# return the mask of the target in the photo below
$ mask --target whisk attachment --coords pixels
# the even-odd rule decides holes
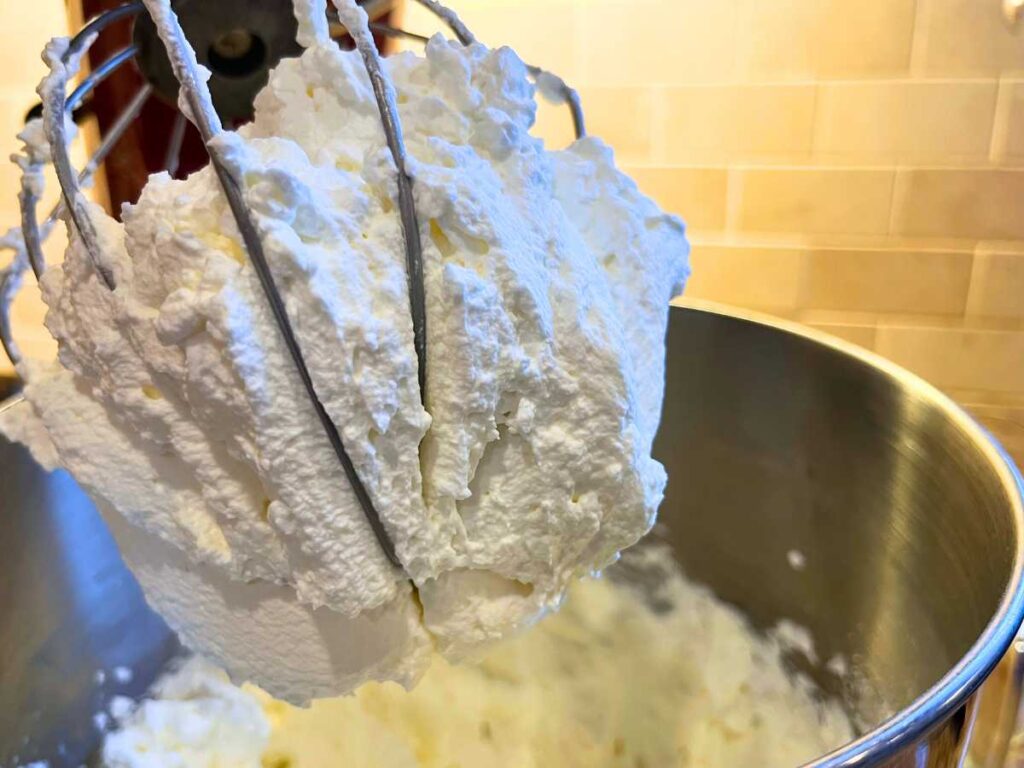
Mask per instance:
[[[469,46],[477,41],[475,36],[461,20],[454,10],[448,8],[435,0],[417,0],[417,2],[429,10],[446,24],[452,31],[460,42],[465,46]]]
[[[297,370],[309,399],[363,511],[385,555],[394,565],[401,567],[395,548],[345,448],[338,430],[318,396],[311,376],[265,255],[259,234],[237,183],[226,167],[214,139],[222,130],[220,119],[214,109],[205,80],[200,75],[194,53],[186,39],[168,0],[143,0],[166,48],[181,89],[179,99],[184,101],[186,117],[195,124],[210,154],[210,162],[214,169],[287,350]]]
[[[350,33],[362,58],[372,85],[386,136],[388,146],[397,171],[398,202],[405,245],[410,307],[418,366],[418,379],[421,401],[426,405],[426,304],[421,242],[412,188],[412,181],[406,169],[406,153],[394,89],[383,70],[379,54],[368,27],[366,14],[351,0],[333,0],[340,20]]]
[[[0,272],[0,329],[0,345],[9,359],[16,365],[22,360],[21,353],[14,338],[9,308],[20,289],[28,264],[28,260],[23,241],[18,228],[12,228],[0,237],[0,248],[12,251],[11,261],[7,268]]]
[[[48,51],[50,73],[44,80],[40,90],[43,102],[43,126],[67,211],[95,270],[104,284],[112,291],[115,287],[113,275],[103,260],[102,246],[93,220],[87,209],[88,203],[82,192],[77,175],[72,167],[66,130],[67,114],[65,90],[70,77],[76,70],[87,45],[75,49],[69,48],[59,57],[53,49]]]
[[[37,281],[42,277],[45,265],[41,244],[49,235],[64,209],[63,197],[56,203],[41,224],[37,221],[36,210],[39,190],[32,176],[41,173],[43,161],[38,152],[30,149],[29,156],[20,159],[23,169],[21,199],[22,226],[9,229],[0,239],[0,250],[8,250],[12,254],[10,264],[0,272],[0,343],[11,362],[17,366],[23,358],[14,339],[11,318],[11,307],[22,282],[26,269],[31,268]],[[87,185],[113,148],[138,116],[152,92],[151,86],[144,85],[132,98],[103,137],[96,151],[78,175],[79,184]]]
[[[393,565],[402,568],[394,545],[344,445],[341,435],[319,398],[265,253],[258,228],[246,203],[238,180],[229,171],[216,137],[225,130],[207,82],[170,0],[133,0],[93,19],[63,47],[54,42],[46,51],[50,72],[40,87],[43,104],[42,124],[49,153],[32,141],[22,160],[21,230],[10,230],[0,243],[14,252],[10,265],[0,272],[0,342],[11,360],[17,364],[22,360],[11,331],[10,305],[29,265],[38,279],[46,268],[41,244],[65,211],[101,281],[112,291],[117,286],[104,260],[100,239],[82,189],[155,91],[160,90],[151,80],[142,86],[108,131],[94,156],[78,174],[70,161],[67,127],[69,113],[92,89],[127,62],[140,57],[140,39],[107,59],[66,96],[67,86],[97,34],[117,20],[140,15],[159,38],[175,79],[180,113],[176,119],[166,157],[167,170],[176,170],[187,120],[193,123],[202,137],[216,175],[282,339],[311,404],[382,551]],[[426,362],[426,302],[420,233],[396,98],[371,32],[426,41],[425,37],[370,20],[357,0],[332,0],[334,7],[328,14],[324,0],[306,2],[338,24],[352,37],[371,82],[390,154],[395,165],[399,212],[405,246],[408,289],[421,399],[425,405],[428,382]],[[578,138],[585,133],[579,95],[559,77],[531,65],[527,69],[545,95],[568,104]],[[40,226],[36,211],[41,192],[43,164],[49,159],[53,162],[63,197]],[[476,38],[454,12],[434,0],[417,0],[443,21],[464,45],[474,44]],[[362,5],[381,5],[370,0]]]

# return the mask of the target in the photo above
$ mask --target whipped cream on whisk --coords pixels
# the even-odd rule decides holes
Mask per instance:
[[[25,368],[27,397],[58,458],[103,509],[151,603],[188,642],[231,672],[293,702],[352,689],[368,678],[412,684],[429,662],[431,645],[453,658],[531,623],[556,606],[574,577],[606,566],[651,527],[667,479],[651,453],[663,396],[664,338],[670,298],[683,289],[688,251],[682,221],[663,212],[615,167],[611,150],[594,137],[554,152],[530,135],[536,104],[526,67],[512,50],[431,39],[423,56],[403,52],[384,61],[397,95],[422,238],[427,304],[427,389],[421,403],[393,164],[370,83],[358,55],[331,44],[309,1],[296,3],[304,55],[280,63],[257,98],[254,122],[215,140],[259,227],[264,248],[318,393],[379,513],[404,568],[391,565],[374,537],[301,386],[211,168],[181,180],[155,174],[118,223],[94,205],[90,212],[116,289],[106,288],[74,232],[63,265],[46,271],[42,283],[49,329],[60,345],[59,365]]]

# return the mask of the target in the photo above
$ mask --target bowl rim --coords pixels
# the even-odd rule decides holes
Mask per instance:
[[[840,338],[797,322],[746,309],[710,301],[682,298],[673,301],[673,309],[718,315],[776,330],[833,350],[876,370],[904,389],[914,392],[938,407],[988,461],[1000,483],[1008,502],[1015,529],[1013,568],[996,611],[970,649],[943,677],[908,705],[863,735],[805,764],[801,768],[843,768],[873,764],[892,757],[918,742],[962,707],[991,673],[1015,640],[1024,618],[1024,477],[995,437],[952,399],[924,379],[876,353]]]

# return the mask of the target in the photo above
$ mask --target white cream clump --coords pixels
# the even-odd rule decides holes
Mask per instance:
[[[572,578],[609,564],[652,525],[667,478],[650,453],[661,412],[667,305],[686,280],[688,248],[681,220],[665,214],[614,166],[611,150],[594,137],[553,152],[528,133],[535,114],[534,88],[514,51],[431,39],[424,55],[400,54],[384,61],[397,92],[424,251],[428,336],[426,408],[420,402],[395,175],[373,93],[358,54],[341,51],[304,27],[305,54],[280,63],[257,99],[254,123],[215,139],[253,214],[317,391],[396,546],[405,573],[389,564],[364,517],[290,361],[214,173],[206,168],[181,181],[157,173],[118,223],[93,205],[91,212],[116,291],[104,287],[76,235],[61,266],[43,275],[48,327],[60,345],[60,366],[30,373],[26,394],[58,457],[103,509],[149,599],[186,641],[238,677],[293,701],[351,690],[367,678],[413,683],[429,662],[432,644],[451,658],[523,626],[557,606]]]
[[[173,672],[164,675],[150,691],[151,697],[124,713],[122,722],[132,724],[106,736],[103,745],[103,762],[109,766],[131,766],[135,768],[165,768],[209,766],[259,767],[261,754],[269,738],[271,729],[260,704],[255,698],[231,684],[226,674],[201,658],[195,657]]]
[[[195,658],[156,689],[155,698],[124,718],[102,747],[107,768],[141,768],[153,765],[319,768],[340,765],[380,768],[448,768],[453,765],[504,768],[635,766],[690,768],[793,768],[850,740],[855,733],[838,700],[824,698],[806,677],[786,672],[787,645],[773,635],[756,635],[741,614],[673,570],[654,592],[658,612],[647,606],[649,597],[609,579],[583,580],[572,586],[565,606],[529,632],[497,645],[479,662],[454,665],[438,658],[415,689],[408,693],[392,683],[368,683],[349,696],[314,701],[308,709],[277,702],[256,687],[228,688],[209,666]],[[229,763],[225,754],[246,733],[249,752]],[[194,749],[199,738],[210,746],[204,755]],[[156,753],[166,762],[147,762]],[[186,754],[197,759],[175,762]]]

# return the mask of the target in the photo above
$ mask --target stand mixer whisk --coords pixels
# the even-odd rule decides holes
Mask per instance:
[[[23,172],[20,196],[21,225],[0,238],[0,247],[12,251],[12,261],[0,273],[0,343],[16,367],[23,359],[13,336],[10,309],[29,267],[38,281],[46,268],[42,245],[60,218],[65,216],[82,244],[99,279],[112,292],[117,286],[104,255],[83,189],[154,93],[180,105],[165,160],[166,171],[176,171],[187,120],[198,130],[276,324],[309,399],[382,550],[394,565],[402,567],[392,542],[334,424],[318,396],[264,251],[257,228],[237,181],[228,170],[214,140],[231,123],[246,118],[265,73],[283,57],[301,52],[296,39],[297,22],[292,0],[265,0],[224,4],[182,0],[133,0],[93,18],[70,41],[50,43],[44,56],[51,70],[40,86],[42,116],[26,128],[27,155],[17,158]],[[325,9],[312,0],[293,4],[309,11],[317,35],[350,36],[369,76],[395,170],[421,400],[425,401],[428,378],[426,367],[426,306],[419,226],[394,89],[384,68],[372,33],[426,41],[423,36],[368,19],[385,4],[376,1],[332,0],[334,8],[317,18]],[[69,116],[95,87],[130,60],[136,63],[146,80],[114,121],[91,158],[81,170],[74,169],[69,152]],[[134,19],[133,42],[94,68],[69,94],[68,86],[97,36],[116,21]],[[577,139],[586,133],[578,94],[557,76],[528,64],[528,70],[545,95],[564,102],[570,110]],[[61,199],[41,223],[36,215],[43,187],[43,168],[52,161],[61,190]],[[416,0],[443,21],[464,46],[477,40],[455,13],[434,0]],[[258,58],[257,77],[231,78],[232,69],[249,58]],[[242,11],[254,31],[237,29],[238,12]],[[200,61],[193,44],[196,38],[209,44]],[[209,83],[200,68],[201,61],[215,71]]]

